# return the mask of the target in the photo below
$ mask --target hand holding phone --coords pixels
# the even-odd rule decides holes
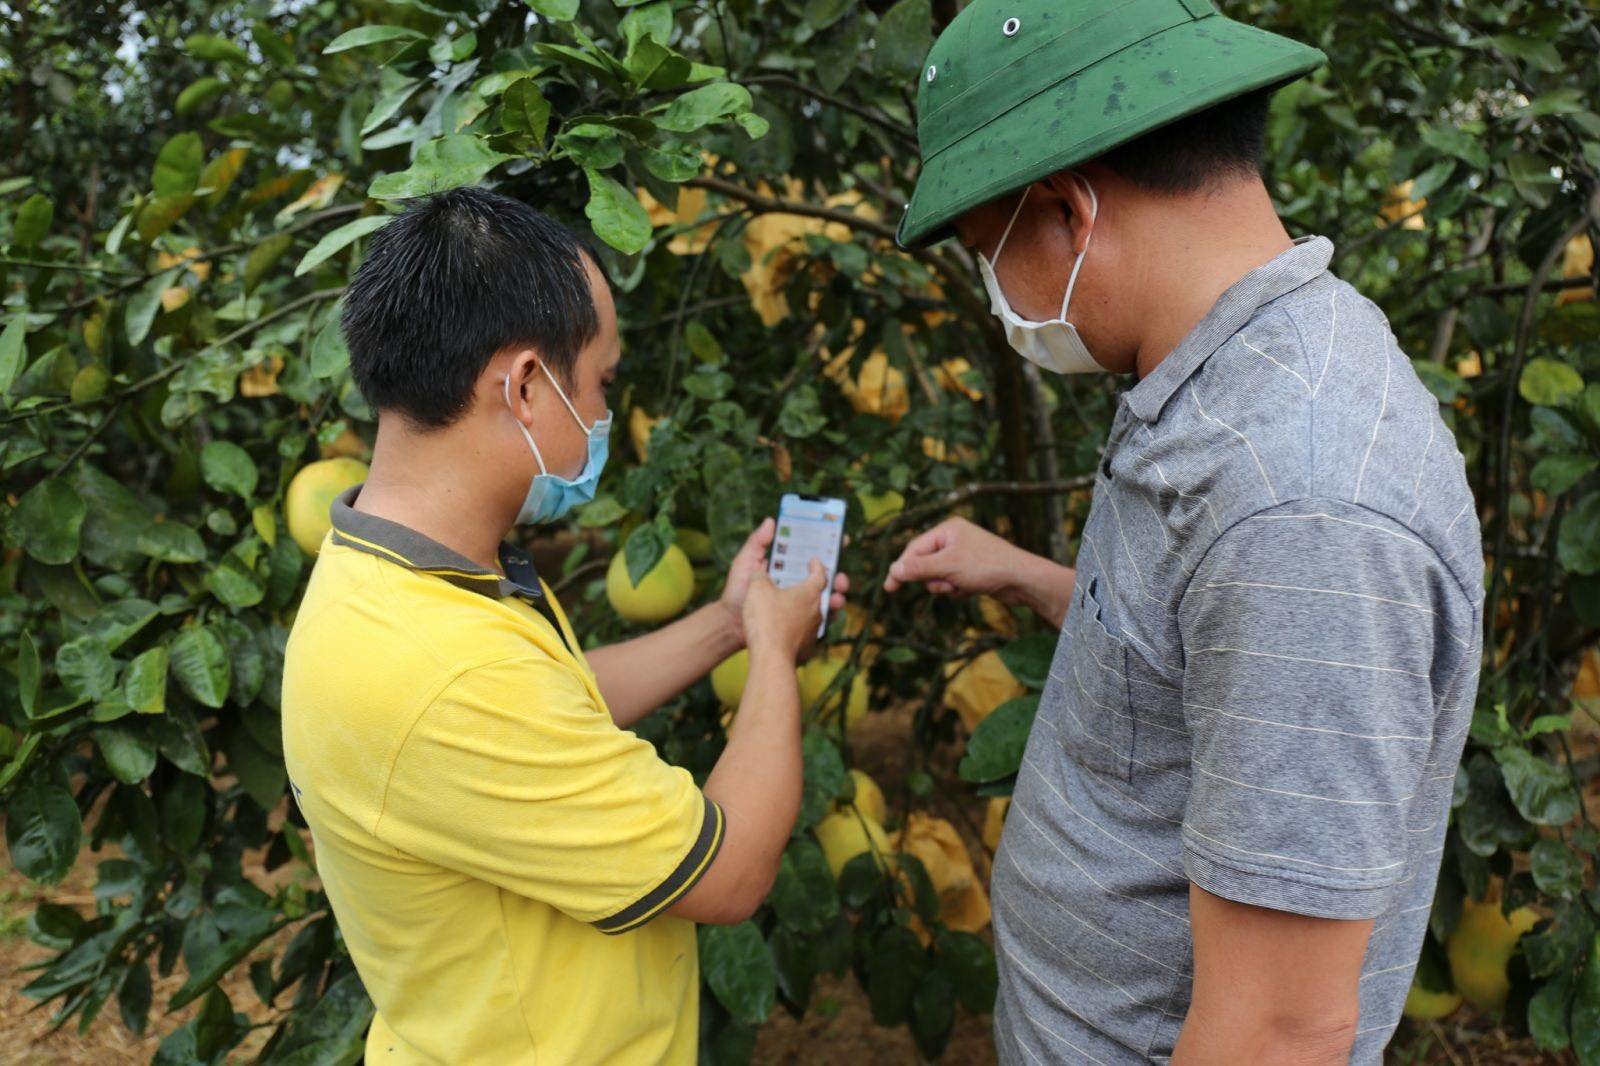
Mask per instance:
[[[808,575],[812,558],[820,560],[827,571],[827,581],[821,597],[821,624],[818,630],[819,639],[826,629],[830,600],[842,545],[846,505],[843,499],[788,492],[780,501],[776,533],[769,554],[768,574],[774,584],[781,588],[803,583]]]

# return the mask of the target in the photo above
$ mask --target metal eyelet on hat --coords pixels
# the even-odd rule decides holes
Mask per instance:
[[[1002,32],[1006,37],[1013,37],[1020,31],[1020,20],[1015,17],[1010,17],[1003,23]]]
[[[930,65],[927,70],[926,75],[926,79],[928,83],[934,82],[937,74],[937,69],[936,65]]]

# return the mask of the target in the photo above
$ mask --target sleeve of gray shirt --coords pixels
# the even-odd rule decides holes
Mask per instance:
[[[1367,509],[1333,500],[1315,500],[1262,510],[1225,530],[1198,565],[1179,607],[1179,623],[1184,652],[1183,702],[1193,746],[1191,790],[1183,824],[1186,875],[1202,889],[1231,900],[1313,916],[1353,919],[1377,916],[1406,867],[1412,798],[1419,793],[1436,730],[1436,708],[1464,671],[1472,607],[1434,550],[1401,524]]]

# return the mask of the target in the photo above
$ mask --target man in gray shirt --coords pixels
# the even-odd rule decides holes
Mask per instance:
[[[1320,236],[1290,240],[1257,173],[1268,90],[1320,62],[1320,54],[1218,17],[1205,3],[976,2],[947,28],[928,58],[919,101],[924,168],[900,231],[909,246],[952,233],[978,255],[994,309],[1016,351],[1049,371],[1134,373],[1106,440],[1075,570],[1029,554],[960,519],[917,537],[890,570],[889,590],[917,581],[936,594],[990,593],[1033,608],[1063,630],[1023,761],[991,881],[1000,987],[994,1033],[1002,1062],[1377,1062],[1398,1021],[1424,935],[1479,667],[1483,568],[1479,527],[1455,442],[1377,307],[1326,270],[1334,248]]]

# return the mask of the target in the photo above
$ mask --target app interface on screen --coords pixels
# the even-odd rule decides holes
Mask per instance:
[[[844,514],[843,501],[811,501],[790,499],[780,507],[777,534],[773,544],[769,572],[776,586],[785,587],[803,582],[808,574],[810,560],[816,557],[832,572],[841,540]]]

